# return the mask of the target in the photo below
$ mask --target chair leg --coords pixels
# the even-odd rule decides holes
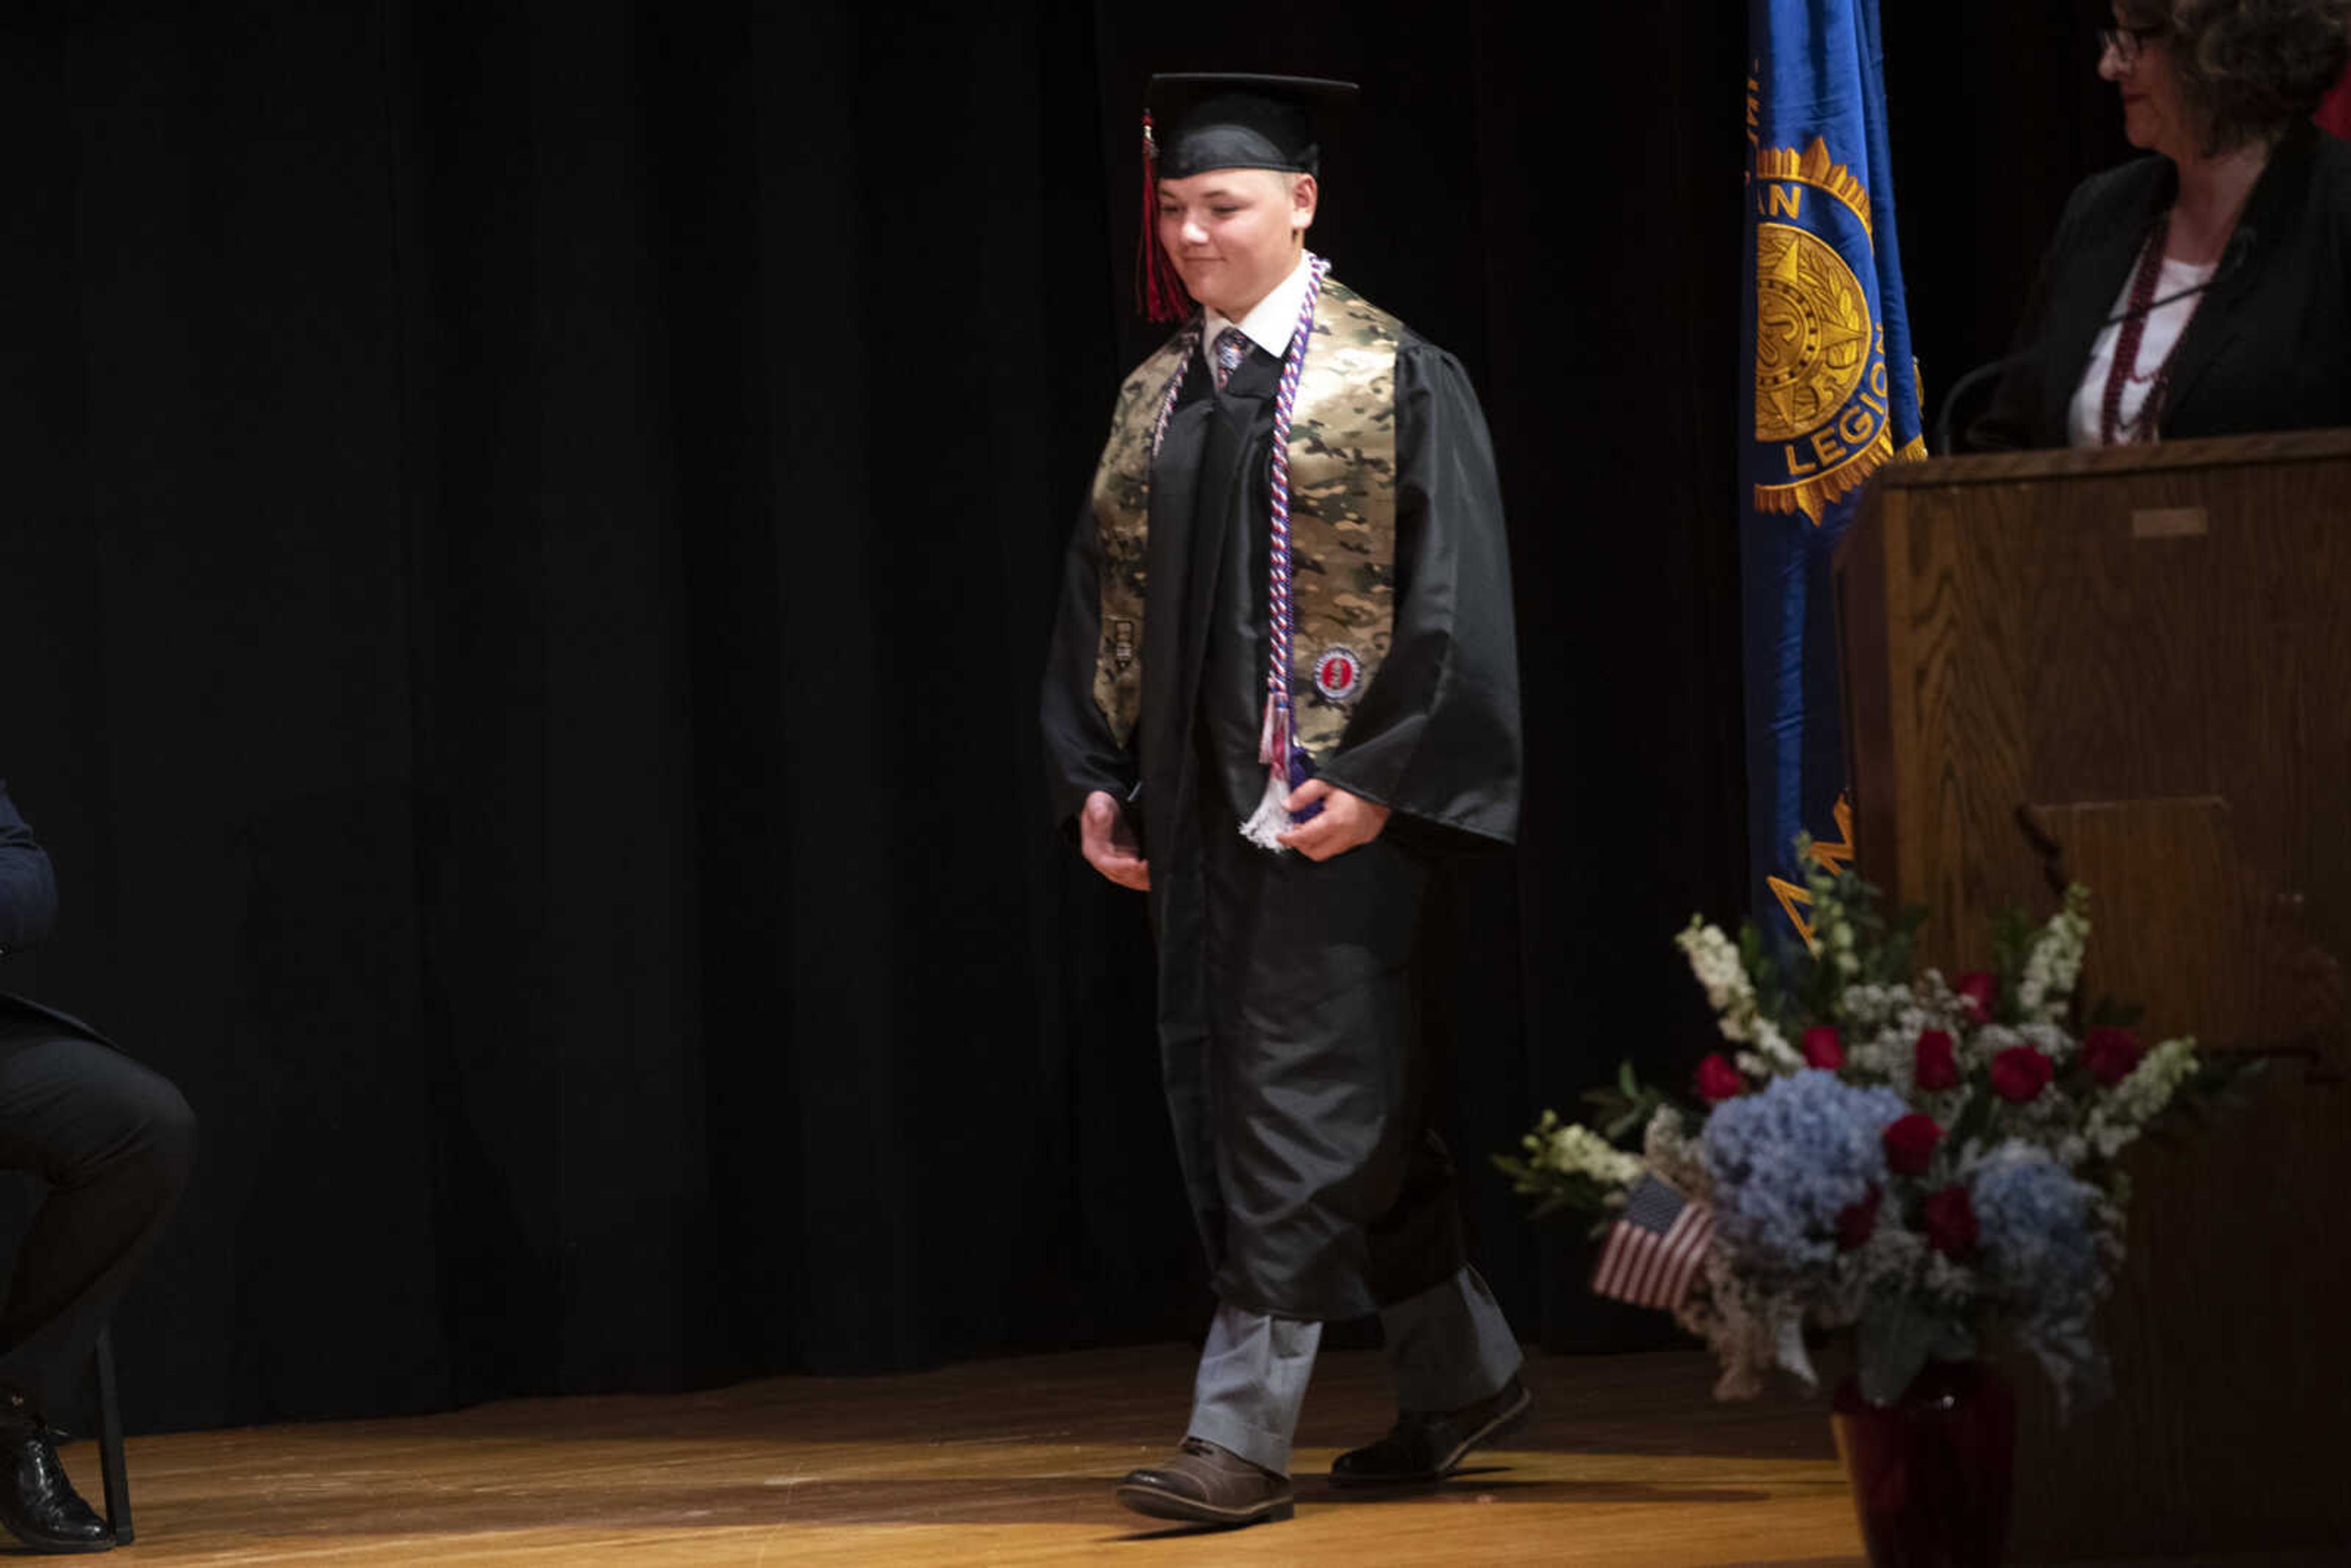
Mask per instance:
[[[93,1361],[99,1419],[99,1443],[106,1517],[117,1543],[127,1547],[135,1540],[110,1326],[101,1330],[97,1339]]]

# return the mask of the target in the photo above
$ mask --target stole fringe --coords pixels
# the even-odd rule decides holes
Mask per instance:
[[[1286,806],[1290,789],[1278,775],[1270,770],[1265,792],[1254,813],[1238,828],[1241,835],[1254,844],[1275,853],[1290,853],[1288,847],[1278,842],[1279,835],[1289,831],[1292,825],[1292,819]]]
[[[1290,769],[1276,759],[1285,758],[1290,747],[1288,718],[1270,694],[1263,709],[1259,760],[1268,766],[1267,786],[1257,809],[1238,829],[1244,839],[1275,854],[1290,852],[1277,841],[1280,834],[1289,831],[1293,821],[1285,803],[1292,787],[1287,780]]]

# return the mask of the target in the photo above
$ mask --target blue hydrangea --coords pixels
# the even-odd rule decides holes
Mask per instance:
[[[2020,1143],[2010,1143],[1983,1161],[1970,1178],[1970,1188],[1987,1271],[2007,1295],[2032,1305],[2034,1316],[2063,1317],[2088,1311],[2102,1272],[2092,1212],[2093,1191],[2044,1152]]]
[[[1743,1267],[1789,1271],[1825,1264],[1834,1259],[1835,1218],[1886,1179],[1882,1132],[1908,1108],[1890,1089],[1851,1086],[1828,1071],[1814,1069],[1775,1079],[1759,1092],[1729,1101],[1714,1109],[1702,1132],[1701,1153],[1713,1183],[1718,1243]]]
[[[2021,1143],[2011,1143],[1993,1152],[1970,1176],[1970,1197],[1978,1219],[1986,1274],[2014,1312],[2019,1341],[2039,1359],[2055,1384],[2061,1416],[2076,1401],[2095,1402],[2111,1385],[2107,1362],[2093,1333],[2093,1313],[2102,1289],[2103,1269],[2091,1187],[2073,1176],[2045,1152]]]

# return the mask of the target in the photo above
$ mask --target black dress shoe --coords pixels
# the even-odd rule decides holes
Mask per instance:
[[[116,1542],[110,1526],[76,1493],[57,1456],[51,1433],[40,1420],[21,1416],[0,1416],[0,1525],[34,1552],[51,1553],[93,1552],[111,1550]]]
[[[1133,1470],[1120,1482],[1115,1494],[1122,1504],[1149,1517],[1210,1525],[1238,1526],[1293,1517],[1293,1495],[1290,1480],[1207,1440],[1187,1437],[1175,1455],[1162,1462]]]
[[[1452,1473],[1472,1450],[1507,1435],[1524,1421],[1533,1403],[1531,1394],[1516,1376],[1489,1397],[1447,1413],[1402,1412],[1388,1434],[1374,1444],[1343,1453],[1333,1462],[1330,1479],[1337,1485],[1390,1485],[1435,1482]]]

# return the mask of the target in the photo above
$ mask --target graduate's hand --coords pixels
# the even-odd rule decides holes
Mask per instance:
[[[1119,885],[1138,891],[1147,891],[1149,884],[1148,862],[1139,854],[1139,846],[1119,801],[1107,791],[1090,792],[1081,809],[1080,820],[1081,851],[1087,862],[1102,875]]]
[[[1277,841],[1314,862],[1323,861],[1377,839],[1390,815],[1390,809],[1333,787],[1322,779],[1312,779],[1290,794],[1285,807],[1294,814],[1320,800],[1323,810],[1311,820],[1277,836]]]

